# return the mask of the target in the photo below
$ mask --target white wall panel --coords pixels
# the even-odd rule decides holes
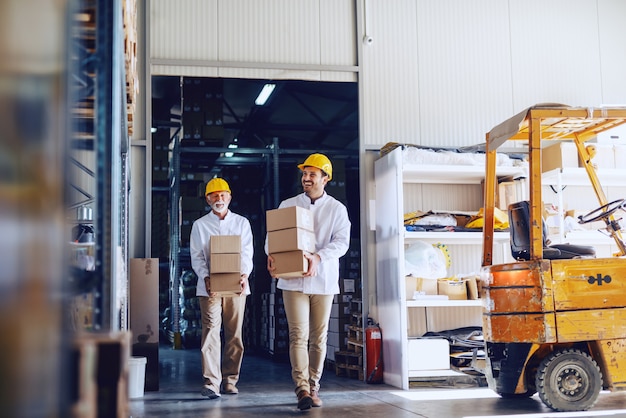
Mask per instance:
[[[511,43],[514,108],[516,113],[533,104],[544,102],[554,102],[584,106],[602,104],[602,95],[597,4],[596,0],[511,0]]]
[[[182,1],[160,0],[150,0],[150,58],[180,59],[195,59],[214,60],[218,59],[218,29],[217,18],[218,0],[188,0]]]
[[[153,74],[257,78],[296,79],[334,81],[356,81],[356,17],[354,0],[187,0],[183,2],[175,2],[164,0],[151,0],[150,5],[150,54]],[[219,68],[218,72],[207,72],[206,68]]]
[[[483,197],[482,186],[478,184],[459,185],[441,184],[418,184],[406,183],[403,185],[404,195],[404,213],[420,210],[424,211],[435,210],[478,211],[483,204]]]
[[[485,134],[496,124],[513,114],[512,101],[510,61],[510,45],[508,19],[508,3],[498,0],[473,1],[455,0],[420,0],[417,7],[419,94],[419,114],[422,145],[459,146],[484,142]]]
[[[314,81],[349,82],[357,82],[357,76],[355,72],[349,71],[330,71],[283,69],[271,69],[210,66],[212,67],[191,65],[152,65],[152,75],[169,75],[178,76],[201,77],[242,78],[269,79],[282,79]]]
[[[391,141],[419,144],[420,108],[418,94],[416,6],[415,0],[372,1],[366,0],[364,17],[366,34],[374,39],[371,45],[362,45],[361,81],[360,95],[361,143],[364,148],[379,147]],[[359,34],[360,39],[365,34]]]
[[[426,308],[429,312],[427,316],[428,325],[427,325],[428,329],[434,332],[438,332],[460,328],[469,327],[482,327],[482,309],[480,305],[476,307],[447,307],[443,308],[439,307],[433,308]]]
[[[355,0],[319,0],[320,6],[320,63],[324,65],[342,65],[353,66],[357,65],[356,42],[356,21]]]
[[[626,39],[626,26],[624,22],[626,19],[626,1],[620,0],[602,0],[598,2],[599,27],[600,35],[600,56],[602,76],[602,103],[607,104],[626,104],[626,48],[624,44]]]
[[[475,307],[437,307],[425,308],[417,307],[408,309],[407,313],[409,337],[420,337],[429,332],[439,332],[466,327],[478,327],[482,326],[482,309],[480,305]]]
[[[259,0],[255,1],[243,0],[227,0],[219,2],[219,59],[225,61],[268,62],[282,62],[320,64],[320,20],[318,0]]]
[[[327,71],[288,69],[263,69],[227,67],[222,67],[218,69],[218,76],[225,78],[245,78],[268,79],[293,80],[320,81],[343,82],[356,82],[357,78],[356,73],[349,71]]]
[[[159,75],[185,76],[194,77],[218,77],[218,69],[214,67],[190,66],[164,65],[153,65],[151,69],[152,69],[152,76]]]
[[[230,78],[244,78],[267,79],[291,79],[313,81],[320,81],[320,72],[312,70],[310,71],[305,70],[279,69],[270,69],[236,68],[223,67],[218,69],[219,77]]]

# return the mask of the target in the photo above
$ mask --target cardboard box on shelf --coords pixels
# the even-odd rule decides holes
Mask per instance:
[[[508,211],[508,205],[518,201],[517,194],[517,184],[513,181],[505,181],[498,183],[497,189],[496,206],[500,209],[504,211]]]
[[[211,237],[210,242],[210,250],[209,248],[211,254],[234,253],[241,253],[241,236],[237,235],[216,235]]]
[[[239,283],[241,276],[239,272],[227,272],[223,273],[211,273],[210,278],[210,292],[214,292],[219,293],[222,295],[237,294],[237,295],[241,293],[241,288]]]
[[[276,276],[284,279],[304,277],[302,276],[308,269],[308,261],[304,256],[304,252],[300,250],[292,251],[270,254],[274,259],[275,273]]]
[[[233,272],[240,273],[241,267],[241,255],[237,253],[238,254],[228,253],[212,253],[210,256],[210,274],[219,273],[231,273]]]
[[[315,245],[316,241],[314,232],[301,228],[288,228],[283,230],[270,231],[268,234],[268,250],[270,254],[297,250],[301,250],[313,253],[316,251]]]
[[[415,292],[425,295],[438,295],[438,283],[436,279],[428,279],[409,275],[405,277],[406,281],[406,299],[410,300],[414,299]]]
[[[542,172],[547,172],[559,168],[564,168],[579,167],[579,162],[577,150],[575,144],[572,142],[559,141],[555,144],[542,148]]]
[[[468,276],[463,278],[465,280],[467,287],[467,299],[472,300],[479,299],[480,295],[480,280],[478,276]]]
[[[447,295],[450,300],[464,300],[468,299],[467,287],[466,280],[450,279],[446,278],[444,279],[438,279],[438,294],[443,295]]]
[[[314,222],[313,213],[308,209],[296,206],[270,210],[266,211],[266,226],[267,232],[296,227],[311,231],[314,231]]]

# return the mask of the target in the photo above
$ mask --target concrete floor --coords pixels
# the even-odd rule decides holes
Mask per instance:
[[[131,399],[129,405],[131,417],[189,417],[200,418],[226,417],[230,418],[247,417],[283,417],[296,416],[353,418],[351,417],[386,418],[419,417],[436,418],[468,418],[481,417],[498,418],[506,416],[529,418],[548,417],[586,417],[597,416],[626,417],[626,393],[602,393],[597,403],[591,411],[572,413],[556,413],[545,407],[536,395],[528,399],[513,400],[500,398],[487,388],[466,384],[436,387],[424,384],[405,392],[384,384],[373,385],[345,377],[339,377],[331,370],[325,370],[320,395],[324,403],[323,407],[300,412],[296,407],[296,398],[290,376],[289,362],[279,362],[260,356],[245,354],[243,363],[238,395],[225,395],[213,401],[200,396],[201,376],[199,350],[175,350],[166,347],[160,349],[159,355],[160,372],[159,391],[147,391],[142,398]]]

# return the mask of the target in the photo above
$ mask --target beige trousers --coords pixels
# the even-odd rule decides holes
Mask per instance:
[[[236,385],[239,379],[240,370],[244,351],[242,336],[242,328],[244,319],[246,296],[222,297],[212,297],[198,296],[202,319],[202,326],[201,349],[204,384],[209,386],[215,393],[220,393],[220,385],[228,383]],[[222,352],[221,336],[220,332],[223,325],[224,333],[224,348]]]
[[[298,393],[302,390],[319,390],[327,349],[327,336],[329,321],[333,300],[333,295],[308,295],[298,291],[291,291],[283,290],[283,297],[289,332],[289,353],[292,370],[292,379],[296,387],[295,392]]]

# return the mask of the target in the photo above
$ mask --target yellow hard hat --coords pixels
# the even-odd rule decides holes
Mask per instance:
[[[315,153],[308,156],[304,163],[298,165],[299,170],[303,170],[307,166],[315,167],[325,172],[328,176],[330,181],[332,178],[332,165],[329,159],[325,155],[317,153]]]
[[[224,179],[220,178],[213,178],[207,183],[205,192],[205,196],[218,191],[226,191],[230,193],[232,193],[228,184]]]

